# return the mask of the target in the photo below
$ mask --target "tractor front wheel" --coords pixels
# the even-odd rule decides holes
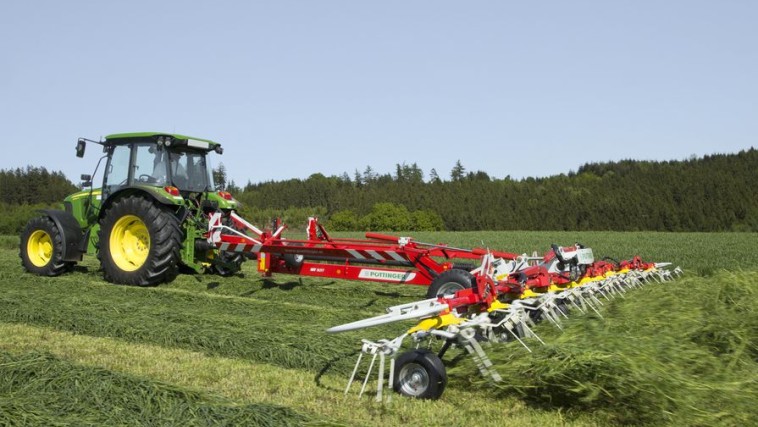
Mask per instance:
[[[409,397],[424,399],[438,399],[444,391],[447,381],[447,376],[445,368],[440,358],[431,351],[424,349],[417,349],[401,354],[395,361],[395,372],[393,380],[393,387],[396,392]]]
[[[150,286],[173,280],[177,276],[182,240],[182,232],[177,217],[165,207],[153,201],[137,196],[129,196],[114,203],[107,211],[101,221],[98,256],[106,280],[113,283],[143,286]]]
[[[61,232],[56,225],[48,216],[32,218],[27,224],[20,237],[20,256],[23,266],[27,271],[38,275],[49,276],[57,276],[68,270],[72,263],[63,262],[63,244]]]

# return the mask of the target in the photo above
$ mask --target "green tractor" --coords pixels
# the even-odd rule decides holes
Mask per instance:
[[[173,280],[181,267],[196,272],[210,271],[223,275],[236,274],[244,259],[238,254],[219,252],[206,238],[209,214],[220,211],[228,215],[239,203],[227,192],[216,190],[208,157],[210,152],[223,153],[220,143],[176,134],[146,132],[108,135],[103,142],[79,138],[76,148],[76,157],[83,157],[87,142],[102,145],[105,154],[97,163],[95,175],[102,161],[106,161],[101,188],[93,188],[91,175],[82,175],[84,189],[65,198],[63,210],[43,210],[41,216],[30,220],[21,235],[20,255],[24,268],[30,273],[47,276],[56,276],[72,269],[85,253],[97,255],[106,281],[119,284],[149,286]]]

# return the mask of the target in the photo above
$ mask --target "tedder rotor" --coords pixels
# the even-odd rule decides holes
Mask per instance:
[[[399,321],[417,319],[418,323],[395,338],[375,341],[362,340],[361,350],[345,390],[348,394],[359,370],[364,354],[372,356],[358,396],[364,393],[377,358],[379,362],[376,400],[382,402],[386,360],[389,359],[388,387],[405,396],[428,399],[439,399],[447,384],[447,375],[442,358],[451,347],[460,347],[470,354],[482,375],[496,382],[502,379],[481,346],[482,341],[493,343],[516,340],[530,353],[526,340],[531,339],[544,344],[531,328],[539,321],[546,320],[561,329],[561,320],[571,308],[583,313],[591,310],[601,317],[599,310],[603,300],[623,296],[628,290],[655,281],[668,281],[682,273],[680,268],[666,269],[670,263],[644,263],[638,257],[618,263],[593,260],[591,250],[582,247],[560,248],[554,245],[553,250],[542,258],[522,256],[510,261],[499,259],[490,253],[483,255],[480,267],[472,272],[476,278],[473,287],[420,301],[389,307],[386,314],[330,328],[327,332],[336,333],[366,328]],[[443,345],[437,353],[431,350],[432,340],[442,341]],[[407,339],[415,343],[415,348],[401,352]]]

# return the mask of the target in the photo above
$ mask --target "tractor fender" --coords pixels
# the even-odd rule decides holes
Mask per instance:
[[[171,196],[162,189],[150,186],[133,186],[120,189],[117,191],[109,195],[102,205],[100,211],[101,218],[107,210],[116,200],[133,195],[143,196],[160,204],[171,206],[183,205],[184,198]]]
[[[60,231],[61,235],[63,249],[62,256],[62,261],[82,261],[83,252],[80,249],[80,244],[83,237],[83,232],[78,222],[72,214],[66,211],[50,209],[40,210],[40,212],[49,217]]]

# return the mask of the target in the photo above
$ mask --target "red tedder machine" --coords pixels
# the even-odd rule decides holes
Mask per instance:
[[[291,240],[282,238],[281,234],[286,227],[277,221],[271,232],[262,231],[232,211],[226,219],[221,213],[214,214],[210,221],[210,241],[223,252],[256,255],[258,262],[258,271],[267,276],[278,273],[343,279],[429,286],[428,293],[430,297],[472,287],[472,275],[468,273],[488,251],[480,248],[468,249],[456,248],[445,245],[418,242],[409,237],[398,237],[376,233],[366,233],[366,239],[332,238],[316,218],[308,218],[308,240]],[[515,260],[519,255],[505,252],[492,252],[498,259]]]
[[[481,340],[494,343],[515,339],[530,352],[526,340],[532,338],[542,343],[532,328],[538,321],[545,320],[562,330],[561,320],[571,310],[602,316],[599,310],[606,300],[610,300],[646,283],[669,281],[682,273],[680,268],[667,269],[671,263],[647,263],[638,257],[619,262],[594,259],[593,250],[580,244],[564,247],[554,245],[543,256],[509,253],[479,248],[469,249],[419,242],[409,237],[400,237],[368,232],[365,239],[332,238],[315,218],[309,218],[306,240],[290,240],[282,237],[285,226],[277,221],[271,231],[262,231],[233,212],[213,212],[209,219],[208,242],[227,255],[242,254],[257,257],[259,271],[267,276],[275,273],[428,286],[427,299],[388,308],[386,314],[330,328],[329,333],[349,331],[400,321],[417,319],[418,323],[396,338],[376,341],[363,340],[360,354],[346,389],[346,395],[356,377],[364,354],[372,356],[360,393],[364,393],[377,357],[379,361],[377,389],[377,400],[382,400],[385,361],[389,358],[389,387],[402,395],[419,398],[435,399],[440,397],[448,381],[442,359],[448,349],[458,347],[466,350],[474,359],[482,375],[497,381],[502,380],[480,345]],[[444,343],[437,353],[431,351],[431,342],[440,340]],[[407,338],[417,345],[401,353]]]

